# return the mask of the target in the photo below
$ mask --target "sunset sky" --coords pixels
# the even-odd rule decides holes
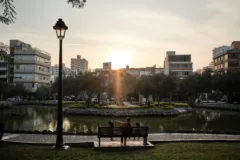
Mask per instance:
[[[64,0],[15,0],[15,4],[17,15],[17,19],[15,23],[8,26],[0,23],[0,41],[9,44],[9,39],[17,39],[48,52],[52,55],[52,65],[57,64],[59,47],[58,40],[52,27],[56,22],[58,18],[62,18],[65,22],[69,29],[64,40],[63,51],[63,60],[66,66],[70,67],[70,59],[74,57],[78,54],[89,61],[89,68],[93,69],[102,67],[102,62],[107,61],[113,61],[113,68],[124,67],[129,64],[132,67],[144,67],[156,65],[158,67],[163,67],[163,61],[168,50],[173,50],[180,54],[192,54],[193,65],[195,70],[207,65],[211,62],[213,48],[222,45],[228,45],[235,40],[240,40],[239,36],[240,30],[239,8],[240,4],[240,0],[88,0],[86,6],[82,9],[75,9]],[[3,8],[0,8],[1,13]]]

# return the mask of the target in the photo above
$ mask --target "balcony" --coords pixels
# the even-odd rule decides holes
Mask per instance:
[[[35,73],[39,74],[46,75],[50,76],[50,72],[41,71],[36,69],[16,69],[15,68],[14,73],[32,73],[37,74]]]
[[[45,58],[49,60],[51,59],[51,55],[48,53],[36,48],[30,48],[26,49],[15,49],[14,54],[17,55],[37,55],[41,57]]]
[[[0,71],[7,71],[8,70],[7,67],[0,67]]]
[[[7,78],[7,75],[0,75],[0,79]]]
[[[183,67],[185,68],[181,67],[177,68],[178,67],[173,67],[168,69],[171,71],[192,71],[194,69],[192,68],[187,68]]]
[[[18,59],[13,61],[15,62],[13,63],[18,64],[37,64],[41,66],[50,67],[51,67],[51,63],[49,62],[41,62],[33,60],[22,60]]]

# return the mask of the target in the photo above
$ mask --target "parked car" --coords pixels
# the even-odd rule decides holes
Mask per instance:
[[[11,97],[6,100],[8,101],[15,102],[22,101],[22,99],[18,96],[13,96],[15,97]]]

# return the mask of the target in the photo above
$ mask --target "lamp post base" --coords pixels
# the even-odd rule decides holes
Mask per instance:
[[[67,145],[58,146],[54,145],[52,148],[52,149],[61,150],[67,150],[71,147]]]

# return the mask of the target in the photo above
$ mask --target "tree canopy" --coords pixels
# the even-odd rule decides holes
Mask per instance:
[[[1,16],[0,14],[0,22],[4,23],[4,24],[8,25],[15,22],[17,13],[16,13],[14,4],[14,0],[0,0],[0,4],[1,6],[4,10],[2,14]],[[72,4],[72,7],[75,8],[81,8],[85,5],[86,1],[87,0],[67,0],[67,3]]]

